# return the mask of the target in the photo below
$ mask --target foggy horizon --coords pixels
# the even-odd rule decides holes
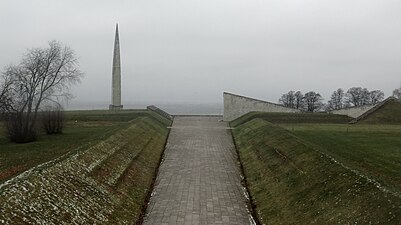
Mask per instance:
[[[122,105],[133,105],[165,103],[189,104],[222,103],[224,91],[277,103],[281,95],[291,90],[306,92],[311,91],[319,92],[326,103],[333,91],[342,88],[346,91],[352,87],[365,87],[371,90],[380,89],[388,96],[401,85],[401,16],[399,12],[401,2],[395,1],[306,1],[300,2],[286,1],[266,1],[224,0],[209,2],[191,0],[187,1],[80,1],[6,1],[0,2],[0,24],[4,32],[0,44],[0,70],[11,64],[17,64],[27,49],[34,47],[46,47],[48,41],[56,40],[71,47],[78,57],[80,68],[85,74],[82,83],[70,89],[75,98],[70,101],[71,106],[88,103],[111,103],[111,78],[115,23],[119,25],[122,79]]]

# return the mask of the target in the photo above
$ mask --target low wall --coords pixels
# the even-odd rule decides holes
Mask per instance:
[[[346,115],[353,118],[356,118],[360,116],[371,109],[374,108],[375,105],[363,105],[365,106],[352,107],[343,109],[335,110],[330,111],[329,113],[342,115]]]
[[[147,110],[149,110],[155,112],[164,117],[172,121],[173,121],[174,117],[168,113],[161,109],[153,105],[149,105],[151,106],[147,106]]]
[[[225,92],[223,93],[224,105],[224,110],[223,121],[231,121],[241,116],[253,111],[272,112],[280,112],[293,113],[300,112],[300,110],[289,108],[282,105],[256,99],[238,95],[230,93]]]

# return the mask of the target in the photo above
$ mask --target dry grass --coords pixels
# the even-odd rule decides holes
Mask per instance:
[[[21,223],[38,224],[64,223],[71,224],[75,223],[82,224],[134,224],[140,217],[143,205],[151,187],[166,140],[168,131],[165,125],[149,117],[140,117],[130,122],[126,127],[122,127],[110,135],[100,138],[93,144],[81,145],[79,150],[71,154],[64,159],[36,167],[0,185],[0,201],[2,202],[0,220],[1,224],[17,224]]]
[[[401,199],[399,194],[387,189],[363,174],[356,171],[327,154],[308,142],[300,138],[290,131],[261,119],[254,119],[237,126],[233,131],[235,140],[243,166],[248,185],[261,221],[265,224],[400,224],[401,218]],[[320,132],[315,132],[316,139],[319,139]]]

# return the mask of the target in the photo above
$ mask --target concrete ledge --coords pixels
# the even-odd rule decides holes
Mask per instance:
[[[147,106],[147,110],[149,110],[155,112],[164,117],[170,120],[171,121],[173,121],[174,117],[174,116],[171,115],[165,111],[153,105],[149,105],[151,106]]]
[[[350,107],[342,109],[334,110],[330,111],[329,113],[333,114],[342,115],[346,115],[352,118],[356,118],[368,111],[375,107],[375,105],[364,105],[362,106]]]
[[[295,113],[300,112],[300,110],[286,107],[282,105],[261,100],[230,93],[224,91],[223,95],[224,103],[224,110],[223,121],[231,121],[240,117],[241,116],[253,111],[270,112],[276,112]]]

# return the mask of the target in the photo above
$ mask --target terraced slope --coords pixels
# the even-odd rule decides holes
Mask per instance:
[[[349,167],[359,171],[365,175],[373,178],[389,189],[401,193],[401,153],[400,149],[401,143],[401,125],[383,125],[361,124],[354,124],[352,125],[346,124],[286,124],[281,126],[289,130],[303,141],[328,154]]]
[[[79,151],[60,161],[52,161],[29,170],[14,178],[0,185],[0,224],[6,224],[103,224],[132,224],[139,220],[143,205],[152,183],[167,138],[168,130],[165,125],[149,117],[139,117],[132,121],[130,126],[117,132],[96,144]]]
[[[378,109],[369,114],[365,117],[361,119],[358,123],[367,124],[401,124],[401,102],[396,100],[397,99],[391,99],[388,101],[382,106]]]
[[[248,187],[261,221],[265,224],[401,224],[401,195],[388,190],[380,184],[349,168],[325,154],[310,146],[290,132],[263,119],[254,119],[237,126],[233,131],[234,137],[247,180]]]
[[[79,111],[66,111],[66,127],[61,135],[47,135],[40,132],[39,140],[35,142],[23,144],[17,144],[10,142],[6,136],[6,132],[1,120],[0,123],[0,183],[4,182],[9,179],[27,170],[40,164],[60,157],[78,150],[83,149],[108,137],[121,129],[128,127],[131,120],[141,117],[148,117],[161,123],[166,127],[171,125],[172,121],[165,118],[157,113],[147,110],[122,110],[118,111],[102,110],[81,110]]]
[[[86,110],[66,111],[66,116],[68,120],[80,122],[81,121],[98,121],[119,122],[127,122],[136,118],[149,116],[153,118],[166,125],[171,125],[172,121],[158,114],[153,111],[144,109],[128,109],[126,110],[113,111],[107,110]]]
[[[340,115],[324,113],[278,113],[256,112],[251,112],[231,122],[230,121],[230,125],[234,127],[244,123],[253,119],[260,118],[272,123],[321,123],[340,124],[344,124],[349,122],[353,119],[345,115]]]

